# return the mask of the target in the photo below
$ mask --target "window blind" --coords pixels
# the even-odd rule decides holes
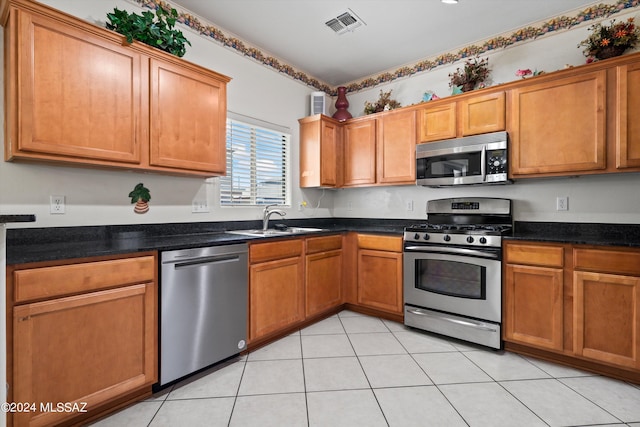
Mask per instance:
[[[220,194],[222,206],[244,206],[274,204],[284,205],[289,204],[288,183],[289,145],[290,135],[277,130],[265,128],[233,119],[227,119],[226,145],[227,149],[227,175],[220,180]]]

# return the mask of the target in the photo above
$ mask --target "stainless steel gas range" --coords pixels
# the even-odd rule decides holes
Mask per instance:
[[[405,307],[404,322],[409,326],[461,339],[497,349],[501,348],[502,254],[501,244],[503,235],[511,233],[512,225],[511,200],[494,198],[452,198],[427,201],[427,222],[404,228],[404,265],[403,278]]]

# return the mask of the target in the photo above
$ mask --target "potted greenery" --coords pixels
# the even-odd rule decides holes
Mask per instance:
[[[186,52],[185,44],[192,45],[184,36],[182,32],[174,28],[178,15],[175,9],[168,11],[160,7],[157,8],[155,14],[149,11],[145,11],[140,15],[133,13],[129,14],[126,10],[120,10],[116,7],[113,13],[108,13],[107,17],[110,22],[106,24],[107,28],[115,31],[126,36],[127,43],[131,43],[136,40],[165,51],[182,58]]]
[[[402,105],[396,100],[391,99],[392,89],[387,92],[380,91],[380,96],[378,100],[374,103],[369,102],[365,101],[364,113],[367,115],[384,111],[388,111],[397,108]]]
[[[620,22],[616,23],[614,18],[609,25],[603,25],[599,23],[590,26],[588,29],[592,31],[588,38],[581,42],[578,47],[584,46],[583,54],[589,58],[605,59],[621,55],[628,49],[633,48],[637,42],[640,31],[635,25],[633,16],[625,22]]]
[[[457,88],[463,92],[474,90],[478,85],[482,83],[488,78],[490,71],[488,65],[488,57],[481,60],[477,57],[472,60],[470,57],[465,63],[463,69],[457,68],[455,72],[449,74],[450,80],[449,86],[455,89]]]
[[[129,197],[131,197],[131,203],[135,203],[134,212],[140,214],[146,213],[149,209],[148,202],[151,199],[150,192],[147,188],[144,187],[143,183],[140,183],[135,186],[134,190],[129,193]]]

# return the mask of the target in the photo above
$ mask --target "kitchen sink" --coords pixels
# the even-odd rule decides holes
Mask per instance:
[[[292,235],[324,231],[325,230],[320,228],[302,227],[289,227],[284,229],[275,229],[271,228],[266,230],[259,229],[237,230],[228,230],[227,233],[232,234],[236,234],[255,237],[282,236]]]

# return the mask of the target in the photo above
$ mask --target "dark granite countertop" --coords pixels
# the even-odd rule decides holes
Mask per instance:
[[[577,223],[547,222],[523,222],[515,221],[513,235],[504,238],[506,239],[525,240],[545,242],[615,246],[640,247],[640,224]]]
[[[153,224],[101,226],[35,228],[7,229],[6,265],[97,256],[112,255],[156,250],[161,251],[229,244],[276,238],[283,236],[253,237],[227,233],[226,231],[233,230],[262,228],[261,221],[233,221],[225,222]],[[401,235],[405,226],[415,223],[415,220],[392,220],[349,218],[319,218],[314,219],[280,220],[272,221],[270,225],[283,224],[293,227],[310,227],[321,228],[326,231],[300,234],[294,236],[306,236],[351,231]]]

